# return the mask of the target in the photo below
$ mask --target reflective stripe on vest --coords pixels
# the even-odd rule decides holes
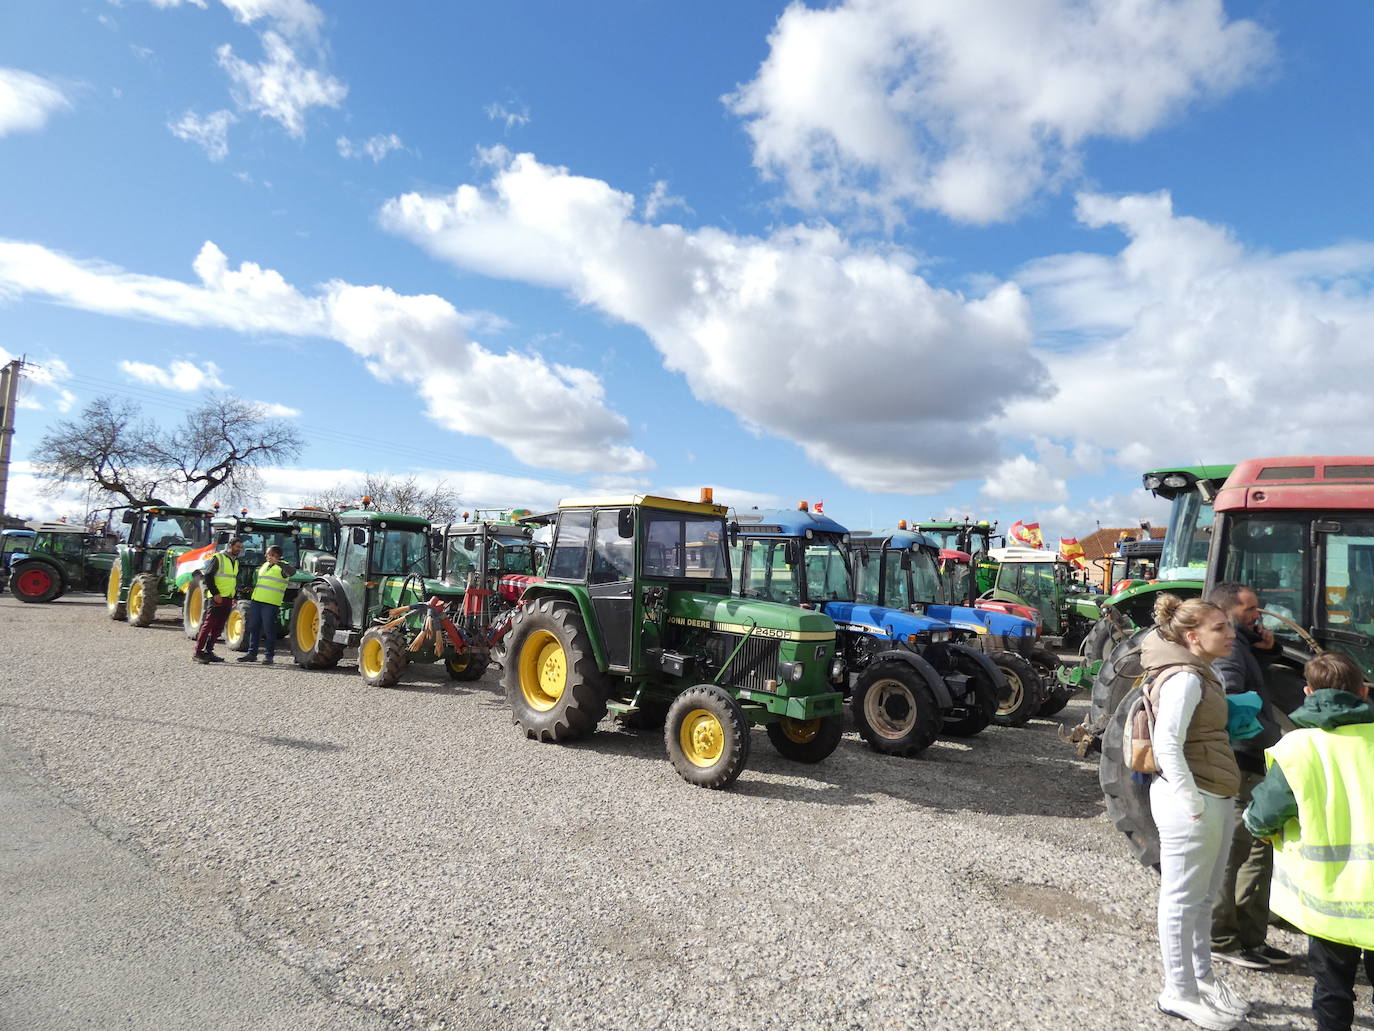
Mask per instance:
[[[289,581],[283,576],[284,571],[278,563],[260,565],[256,573],[254,589],[251,596],[251,601],[268,603],[279,607],[282,603]]]
[[[223,598],[233,598],[237,589],[238,565],[237,561],[226,553],[215,553],[215,559],[216,563],[214,577],[215,588],[217,595]]]
[[[1271,909],[1304,931],[1328,940],[1368,949],[1374,947],[1374,782],[1374,724],[1353,724],[1331,730],[1303,729],[1287,734],[1266,753],[1269,763],[1278,762],[1298,804],[1299,819],[1288,821],[1275,848],[1275,864],[1270,903]]]

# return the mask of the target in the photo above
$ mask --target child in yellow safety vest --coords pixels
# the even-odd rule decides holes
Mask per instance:
[[[279,546],[274,545],[267,548],[264,561],[257,569],[251,598],[248,625],[248,650],[237,662],[256,662],[260,645],[264,651],[263,664],[268,665],[274,664],[274,653],[280,610],[289,580],[282,564],[282,552]]]

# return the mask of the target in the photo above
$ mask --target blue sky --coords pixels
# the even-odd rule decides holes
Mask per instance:
[[[151,416],[174,422],[208,390],[230,390],[295,420],[309,443],[296,468],[266,470],[260,505],[269,507],[376,470],[448,481],[470,506],[541,506],[593,492],[714,490],[740,507],[824,499],[827,512],[855,528],[948,513],[1040,521],[1051,538],[1163,515],[1138,487],[1143,469],[1305,451],[1374,451],[1365,355],[1374,324],[1369,5],[1077,0],[857,0],[828,4],[737,2],[310,3],[305,0],[10,0],[0,14],[0,351],[37,362],[23,391],[10,510],[29,516],[75,511],[77,499],[41,497],[31,467],[42,432],[103,393],[140,402]]]

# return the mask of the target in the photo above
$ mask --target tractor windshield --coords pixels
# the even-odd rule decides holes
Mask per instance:
[[[729,572],[724,521],[721,517],[642,509],[644,553],[642,567],[645,576],[652,577],[729,580]]]
[[[942,562],[941,593],[940,597],[943,604],[962,605],[967,604],[970,592],[969,583],[971,568],[968,564],[950,559]]]
[[[1159,561],[1158,574],[1160,580],[1200,580],[1204,578],[1210,544],[1214,512],[1211,505],[1203,503],[1201,495],[1194,489],[1177,495],[1172,502],[1162,555]]]
[[[734,549],[741,568],[741,592],[743,597],[759,599],[794,605],[800,602],[801,596],[796,569],[788,562],[786,541],[780,540],[754,540],[740,545]]]
[[[292,565],[299,565],[299,553],[295,536],[288,532],[266,531],[240,532],[239,537],[243,542],[243,549],[239,560],[246,565],[257,565],[264,562],[267,548],[273,546],[279,547],[282,551],[282,560]]]
[[[380,576],[396,576],[414,574],[431,576],[428,534],[422,528],[392,527],[380,530],[374,535],[372,551],[372,574]]]
[[[73,533],[48,533],[38,533],[34,541],[34,550],[64,557],[80,557],[83,550],[82,544],[84,535]]]
[[[807,601],[816,602],[853,600],[855,596],[853,581],[845,556],[836,544],[811,542],[806,545],[804,566],[805,572],[805,592]]]
[[[941,549],[960,549],[960,529],[932,529],[922,528],[922,532],[939,541]]]
[[[911,553],[912,593],[912,601],[929,604],[937,602],[940,596],[940,579],[935,557],[929,549],[921,548]]]
[[[528,538],[520,537],[511,538],[501,537],[492,539],[496,549],[489,559],[490,565],[504,573],[532,575],[536,572],[534,546]]]
[[[299,548],[322,551],[329,554],[335,554],[338,546],[337,528],[328,520],[315,521],[314,520],[296,520],[300,528],[298,535]]]
[[[182,545],[196,547],[208,544],[210,540],[210,529],[208,517],[187,513],[164,513],[150,514],[145,538],[147,547],[156,549]]]

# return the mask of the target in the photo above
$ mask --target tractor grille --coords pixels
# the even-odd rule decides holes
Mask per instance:
[[[777,639],[751,637],[735,657],[733,662],[720,679],[721,683],[754,690],[765,690],[765,680],[778,679],[779,643]],[[739,644],[740,635],[722,632],[711,632],[706,640],[706,650],[714,667],[719,669]]]

